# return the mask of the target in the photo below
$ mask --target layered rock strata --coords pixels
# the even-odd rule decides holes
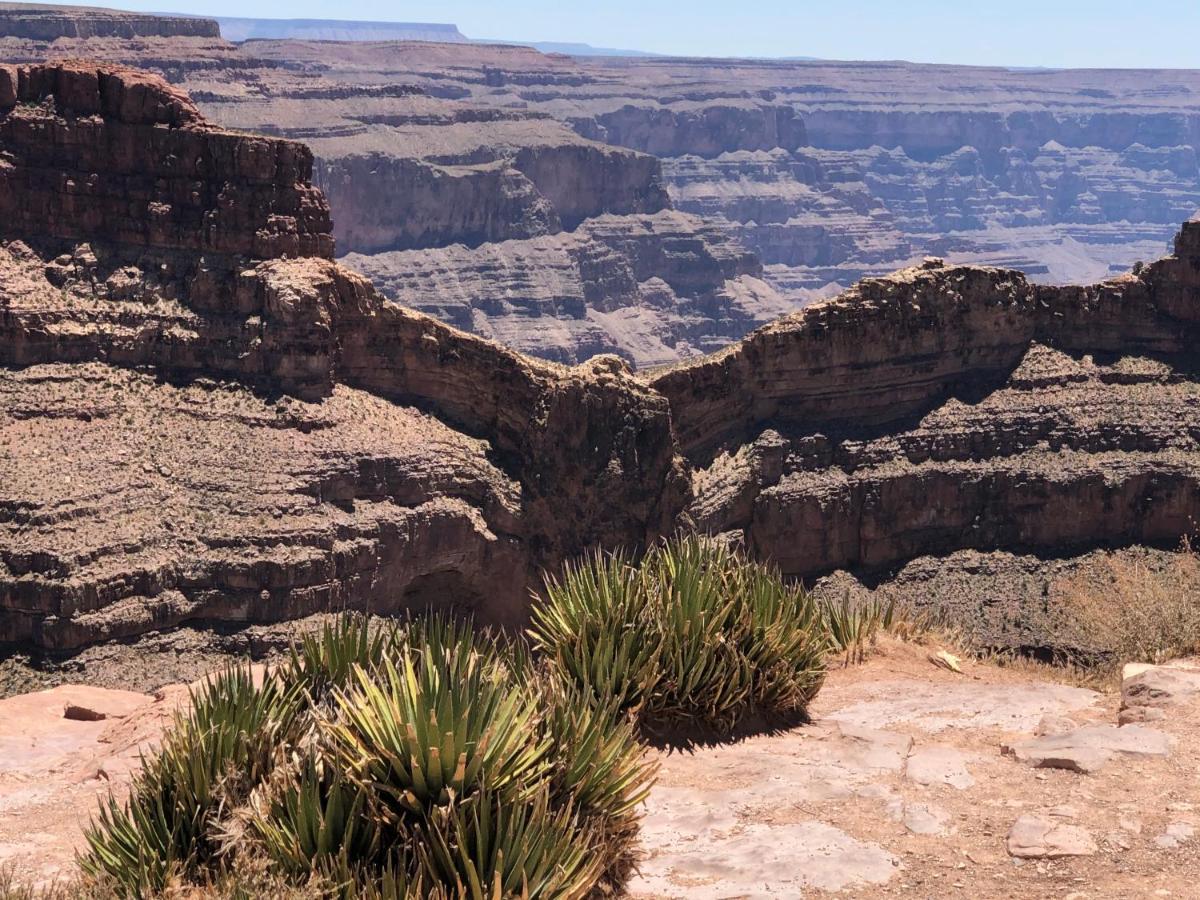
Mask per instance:
[[[61,650],[190,622],[267,622],[345,606],[388,612],[454,602],[491,621],[519,622],[540,570],[593,546],[640,546],[682,525],[729,536],[800,579],[857,577],[860,586],[950,586],[918,593],[925,603],[951,597],[960,616],[985,616],[990,640],[1026,645],[1037,636],[1023,608],[1044,595],[1025,590],[1002,610],[986,608],[997,583],[1036,584],[1046,571],[1101,547],[1172,546],[1200,515],[1195,344],[1200,317],[1200,223],[1185,224],[1171,256],[1132,274],[1088,287],[1041,287],[1017,272],[927,261],[787,316],[713,356],[636,376],[611,356],[574,368],[531,360],[382,298],[367,280],[332,261],[328,208],[307,181],[309,156],[289,141],[230,133],[207,123],[181,93],[143,74],[87,62],[5,68],[0,135],[0,277],[0,640]],[[684,214],[592,216],[571,233],[525,239],[533,261],[505,257],[514,242],[394,252],[412,281],[390,285],[397,296],[441,295],[449,273],[484,260],[468,289],[485,305],[508,302],[486,271],[556,261],[565,287],[528,316],[546,319],[574,292],[600,286],[588,301],[598,314],[620,317],[630,304],[671,303],[712,286],[758,280],[745,252],[692,236]]]
[[[209,117],[227,127],[304,140],[315,152],[313,179],[331,204],[336,244],[348,263],[376,279],[386,293],[414,283],[426,272],[419,307],[456,325],[547,359],[575,364],[599,353],[616,353],[636,365],[655,364],[709,351],[743,335],[788,309],[763,278],[762,266],[733,239],[691,215],[671,214],[658,159],[633,149],[589,139],[548,113],[517,103],[475,102],[455,78],[418,77],[410,67],[432,49],[437,66],[455,63],[442,45],[389,43],[339,44],[348,71],[334,75],[306,54],[333,46],[317,42],[283,41],[300,55],[294,59],[274,59],[278,41],[253,41],[241,49],[223,41],[195,38],[67,39],[45,42],[0,37],[0,58],[34,61],[66,52],[149,65],[189,88]],[[395,74],[358,69],[363,53],[372,68],[390,53]],[[513,48],[468,48],[468,56],[503,59]],[[475,281],[486,273],[485,294],[459,288]],[[632,279],[637,283],[612,292],[607,285]],[[803,128],[780,112],[782,128]],[[475,78],[485,84],[493,69],[485,67]],[[648,233],[659,248],[645,253]],[[390,296],[408,304],[408,291]]]
[[[685,488],[675,456],[666,401],[630,378],[622,362],[602,357],[577,370],[536,363],[383,300],[365,279],[324,258],[332,249],[327,206],[306,180],[309,156],[299,144],[227,133],[205,123],[181,94],[141,73],[83,62],[3,70],[18,92],[0,111],[0,209],[29,212],[0,220],[0,451],[7,476],[0,492],[0,639],[62,649],[193,620],[269,621],[344,606],[390,610],[456,601],[492,621],[518,620],[539,569],[596,543],[640,543],[668,529]],[[91,212],[115,203],[122,187],[130,223]]]
[[[93,7],[10,3],[0,3],[0,32],[7,36],[39,41],[52,41],[62,38],[192,37],[215,38],[221,35],[216,20],[189,16],[167,16],[155,14],[141,14]]]
[[[962,567],[964,552],[1005,552],[1048,558],[1070,556],[1105,546],[1153,545],[1171,547],[1192,530],[1200,509],[1200,463],[1196,411],[1200,406],[1194,347],[1200,332],[1200,223],[1188,223],[1177,239],[1176,253],[1141,272],[1090,287],[1033,286],[1018,272],[947,265],[938,259],[884,278],[865,280],[849,292],[789,316],[702,362],[660,371],[650,384],[669,398],[681,450],[695,466],[695,499],[686,516],[703,530],[734,536],[790,574],[809,579],[847,568],[878,584],[919,558],[927,570],[938,571],[937,559],[957,556],[946,568]],[[984,629],[992,639],[1020,610],[988,610]],[[995,561],[975,564],[981,583],[994,576]],[[1028,633],[1008,640],[1035,641]]]

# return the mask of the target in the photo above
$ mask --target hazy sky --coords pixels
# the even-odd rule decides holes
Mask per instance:
[[[108,5],[122,8],[234,16],[452,22],[470,37],[549,41],[570,41],[675,54],[742,56],[815,56],[836,59],[909,59],[914,61],[1027,66],[1142,67],[1200,68],[1200,0],[818,0],[589,0],[441,0],[394,2],[378,0],[186,0],[109,0]]]

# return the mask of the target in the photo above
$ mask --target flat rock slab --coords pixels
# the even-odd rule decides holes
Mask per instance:
[[[878,684],[877,692],[870,700],[854,703],[834,713],[831,717],[841,722],[876,729],[884,729],[899,725],[909,725],[934,733],[950,729],[969,729],[995,727],[1015,731],[1032,732],[1046,715],[1061,716],[1094,706],[1101,698],[1095,691],[1052,683],[1009,685],[990,685],[973,682],[951,683],[902,679]]]
[[[1167,666],[1128,665],[1124,670],[1122,684],[1122,706],[1124,710],[1142,708],[1157,709],[1200,701],[1200,668],[1186,664],[1174,664]]]
[[[1154,839],[1155,846],[1161,849],[1170,850],[1190,841],[1195,836],[1195,827],[1188,822],[1174,822],[1168,825],[1164,833]]]
[[[853,751],[852,755],[857,769],[873,769],[883,771],[901,771],[911,752],[914,742],[910,736],[879,729],[873,729],[851,723],[834,722],[837,732]]]
[[[961,791],[976,783],[967,766],[972,756],[952,747],[937,745],[929,745],[915,749],[908,758],[905,774],[908,779],[921,785],[946,784]]]
[[[913,834],[933,836],[943,836],[953,833],[950,813],[932,804],[908,802],[897,796],[887,803],[886,808],[888,815],[894,820],[901,822],[907,831]]]
[[[1002,746],[1002,752],[1022,762],[1038,768],[1059,768],[1087,774],[1098,771],[1116,755],[1145,756],[1165,756],[1170,753],[1171,737],[1160,731],[1138,725],[1119,727],[1108,725],[1088,725],[1062,733],[1045,735],[1034,739]]]
[[[79,685],[61,685],[51,689],[0,700],[0,776],[7,774],[29,777],[36,773],[54,770],[79,753],[96,745],[100,737],[113,723],[154,702],[154,697],[145,694]]]
[[[732,897],[762,900],[803,896],[807,890],[837,891],[859,885],[887,883],[898,870],[899,860],[876,844],[857,840],[838,829],[815,820],[775,827],[748,823],[729,832],[661,848],[640,863],[640,871],[628,886],[628,896],[635,898],[686,898],[690,900],[724,900]]]
[[[1010,855],[1017,858],[1044,859],[1093,855],[1098,851],[1098,847],[1091,835],[1085,828],[1065,822],[1059,818],[1046,815],[1030,814],[1019,817],[1011,828],[1007,840],[1007,848]]]

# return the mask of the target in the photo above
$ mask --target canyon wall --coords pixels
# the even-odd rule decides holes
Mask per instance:
[[[474,609],[484,621],[519,621],[540,570],[593,545],[640,544],[668,530],[688,488],[673,444],[666,400],[632,379],[621,361],[603,356],[575,370],[535,362],[384,300],[364,278],[329,261],[328,207],[305,179],[310,159],[301,145],[226,132],[207,124],[180,93],[146,74],[87,62],[3,69],[18,100],[0,104],[0,209],[28,211],[0,221],[0,450],[6,477],[0,496],[0,639],[62,650],[195,620],[271,621],[344,606],[387,611],[450,602]],[[115,228],[91,210],[115,201],[111,187],[130,184],[123,214],[142,223]],[[157,227],[184,200],[179,216],[211,224],[209,230]],[[88,185],[87,202],[74,202],[74,184]]]
[[[220,36],[219,26],[215,20],[199,17],[144,14],[90,7],[77,7],[15,3],[0,3],[0,34],[17,38],[48,42],[61,38],[199,37],[216,38]]]
[[[412,273],[387,267],[400,262],[433,273],[421,308],[540,356],[570,363],[613,351],[639,367],[671,362],[735,341],[782,312],[836,294],[861,278],[913,264],[925,255],[1019,269],[1038,283],[1092,283],[1164,254],[1177,225],[1200,208],[1200,77],[1191,72],[1029,71],[890,63],[573,57],[502,45],[397,41],[252,40],[238,46],[213,37],[88,37],[33,40],[0,22],[0,57],[14,62],[77,54],[149,66],[189,91],[209,118],[225,127],[304,140],[315,152],[315,181],[331,201],[338,250],[391,291]],[[591,271],[543,249],[561,234],[572,247],[596,232],[587,223],[605,216],[640,218],[673,209],[676,233],[689,221],[696,241],[737,247],[758,257],[752,277],[707,284],[664,303],[665,268],[623,293],[621,311],[595,306]],[[491,296],[472,305],[453,286],[487,271]],[[611,247],[595,245],[570,259],[611,255]]]
[[[592,545],[640,545],[681,525],[727,535],[803,579],[953,607],[999,645],[1037,641],[1029,607],[1045,601],[1053,574],[1099,547],[1172,546],[1197,518],[1195,341],[1200,239],[1189,223],[1167,259],[1089,286],[1046,286],[1046,277],[1090,280],[1154,255],[1194,206],[1191,107],[1200,82],[1192,73],[1027,73],[898,65],[572,59],[515,47],[255,41],[238,47],[214,37],[0,37],[0,456],[11,477],[0,489],[0,640],[64,649],[191,621],[264,622],[345,606],[391,611],[453,599],[491,621],[518,622],[539,571]],[[144,62],[176,84],[110,65],[19,62],[79,55]],[[907,268],[839,292],[838,284],[903,263]],[[537,362],[456,329],[468,330],[557,362]],[[921,262],[927,248],[951,258]]]
[[[807,582],[847,569],[872,586],[899,581],[891,595],[943,613],[950,601],[930,585],[958,579],[954,619],[996,645],[1044,646],[1047,637],[1037,615],[1061,561],[1101,547],[1157,546],[1169,549],[1194,530],[1200,508],[1200,447],[1195,413],[1200,396],[1195,348],[1200,334],[1200,223],[1192,222],[1177,237],[1175,254],[1131,275],[1088,287],[1038,287],[1014,271],[949,265],[936,258],[886,277],[865,280],[846,293],[793,314],[706,360],[661,371],[649,383],[669,398],[681,450],[694,466],[694,501],[684,518],[702,530],[727,535]]]

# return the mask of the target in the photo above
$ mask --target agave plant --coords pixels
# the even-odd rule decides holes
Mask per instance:
[[[380,834],[366,813],[370,795],[366,789],[348,783],[337,770],[327,765],[317,753],[302,762],[277,785],[270,786],[252,800],[253,815],[249,816],[250,830],[273,862],[289,875],[304,876],[315,870],[335,880],[351,879],[350,873],[357,862],[375,858],[379,853]]]
[[[349,683],[355,666],[369,672],[381,665],[384,659],[394,654],[400,631],[396,626],[372,628],[367,616],[355,613],[348,613],[324,623],[320,630],[306,633],[290,647],[289,659],[280,674],[282,681],[306,691],[314,704],[327,699],[335,689],[345,688]]]
[[[216,848],[214,821],[222,808],[243,798],[271,770],[279,747],[285,742],[301,711],[300,697],[269,674],[258,680],[248,666],[233,666],[194,691],[189,714],[177,716],[158,755],[145,761],[124,805],[111,797],[101,807],[98,820],[85,832],[89,850],[79,861],[85,873],[108,878],[133,897],[162,889],[175,873],[189,871],[212,856]]]
[[[661,640],[640,574],[624,553],[605,554],[597,550],[577,563],[566,565],[561,578],[549,573],[546,578],[546,602],[534,602],[529,633],[536,649],[554,660],[559,669],[584,691],[590,692],[596,702],[636,711],[656,688]]]
[[[708,670],[710,680],[727,671],[666,628],[719,639],[742,666],[748,621],[786,653],[788,617],[769,604],[732,603],[704,579],[689,587],[690,570],[668,577],[614,557],[593,557],[599,570],[577,569],[567,591],[574,599],[542,617],[536,656],[525,645],[443,620],[375,625],[351,616],[299,641],[274,675],[234,667],[196,690],[189,713],[176,718],[158,754],[147,760],[126,801],[108,800],[90,829],[83,867],[131,897],[155,896],[175,883],[230,884],[244,862],[289,885],[311,886],[345,898],[448,900],[581,897],[620,879],[630,866],[639,810],[655,773],[636,737],[636,720],[681,683],[700,693],[705,685],[664,666],[665,649]]]
[[[828,639],[827,623],[817,603],[802,588],[786,585],[776,570],[753,562],[721,543],[698,536],[684,536],[652,548],[636,571],[624,557],[594,555],[566,571],[562,578],[547,578],[546,598],[535,606],[530,635],[559,676],[596,698],[615,697],[619,705],[634,711],[643,724],[690,719],[726,732],[753,711],[792,713],[803,710],[822,682]]]
[[[513,803],[505,793],[486,790],[439,810],[418,844],[422,858],[421,873],[429,883],[444,885],[445,895],[456,900],[504,900],[518,896],[524,900],[578,900],[588,895],[598,882],[605,863],[600,855],[594,852],[589,836],[570,807],[554,808],[545,789],[525,802]]]
[[[843,655],[845,664],[849,665],[862,662],[868,649],[876,640],[880,631],[891,630],[896,614],[895,604],[877,598],[864,602],[854,602],[847,591],[839,602],[827,601],[824,605],[824,617],[830,637],[830,650]]]
[[[819,690],[825,675],[824,657],[830,644],[820,605],[802,586],[786,584],[777,570],[765,564],[741,559],[731,572],[730,589],[736,594],[744,619],[741,651],[754,673],[752,699],[757,708],[782,712],[803,710]]]
[[[408,639],[397,648],[398,661],[387,659],[374,674],[356,666],[351,690],[336,693],[337,712],[326,731],[337,761],[352,781],[380,793],[397,815],[422,815],[435,805],[444,806],[485,784],[497,790],[537,778],[545,771],[549,742],[537,736],[535,693],[512,682],[509,671],[495,651],[481,646],[468,628],[435,621],[418,640]]]
[[[603,880],[612,885],[620,884],[632,869],[641,805],[648,796],[658,769],[637,737],[633,719],[614,704],[600,705],[572,684],[547,678],[545,684],[545,725],[556,749],[550,782],[552,794],[560,803],[573,805],[595,838],[598,856],[606,861]]]
[[[662,684],[654,703],[654,714],[661,719],[698,719],[726,729],[751,702],[754,672],[739,647],[739,597],[730,589],[728,574],[733,563],[732,554],[724,546],[695,537],[687,537],[661,545],[650,552],[643,564],[643,572],[658,616],[662,642],[658,666],[663,673]]]

